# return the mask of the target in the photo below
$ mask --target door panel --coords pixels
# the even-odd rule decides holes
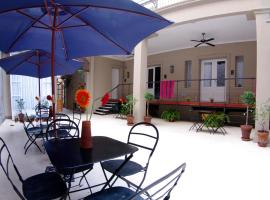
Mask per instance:
[[[201,90],[200,101],[204,102],[208,102],[211,100],[209,99],[214,99],[214,102],[225,102],[226,100],[226,84],[225,80],[227,71],[226,70],[226,60],[224,59],[219,59],[215,60],[205,60],[201,62],[201,80],[202,78],[201,85]]]
[[[147,70],[147,91],[151,93],[155,96],[155,99],[159,99],[160,94],[160,84],[161,72],[161,68],[158,66],[154,66],[152,67],[148,67]]]
[[[112,88],[117,87],[115,86],[119,85],[119,69],[117,68],[112,68]],[[118,89],[114,89],[112,92],[112,97],[110,98],[114,99],[118,99]]]

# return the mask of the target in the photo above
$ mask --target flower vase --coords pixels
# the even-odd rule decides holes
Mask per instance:
[[[83,149],[90,149],[92,148],[92,144],[91,127],[91,122],[89,121],[83,121],[82,124],[82,129],[80,141],[80,147]]]

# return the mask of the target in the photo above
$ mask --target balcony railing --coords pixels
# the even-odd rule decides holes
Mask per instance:
[[[256,88],[256,78],[227,78],[223,79],[203,79],[181,80],[172,80],[168,81],[164,87],[164,81],[152,82],[147,82],[146,85],[147,91],[151,92],[155,95],[155,99],[170,102],[170,101],[183,102],[219,102],[231,104],[241,104],[241,100],[240,96],[242,95],[244,91],[253,91],[255,94]],[[133,92],[133,83],[127,84],[120,84],[107,92],[110,93],[110,97],[114,99],[117,98],[124,98]],[[116,96],[114,98],[113,92]]]
[[[191,0],[133,0],[136,2],[149,9],[151,9],[153,10],[157,9],[171,5],[181,2],[187,2]]]

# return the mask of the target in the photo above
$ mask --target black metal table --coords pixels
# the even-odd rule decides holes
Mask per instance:
[[[92,136],[93,145],[93,149],[80,149],[80,138],[64,139],[55,139],[46,141],[44,145],[46,151],[49,157],[51,162],[59,173],[66,174],[70,174],[70,178],[74,173],[81,172],[88,169],[91,169],[94,163],[97,163],[115,158],[122,156],[128,155],[125,161],[119,168],[116,172],[120,170],[128,160],[130,160],[133,155],[138,149],[138,148],[116,140],[108,137],[100,136]],[[114,173],[109,180],[103,187],[104,189],[114,177],[115,175]]]

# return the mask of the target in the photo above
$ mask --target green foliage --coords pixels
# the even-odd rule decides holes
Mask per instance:
[[[229,122],[229,116],[224,113],[216,113],[212,114],[209,114],[204,120],[204,124],[207,128],[208,127],[216,128],[221,126],[227,122]]]
[[[22,113],[23,108],[24,110],[24,106],[25,102],[24,99],[20,98],[22,99],[18,99],[16,100],[17,106],[17,110],[18,108],[19,113]]]
[[[150,101],[154,99],[154,95],[153,94],[149,92],[145,92],[144,97],[146,101]]]
[[[135,106],[136,99],[132,96],[134,95],[127,95],[126,97],[127,101],[126,102],[121,104],[120,113],[120,114],[125,115],[132,114],[133,108],[134,104]]]
[[[253,92],[249,91],[245,91],[240,97],[242,102],[243,103],[249,106],[253,106],[255,103],[255,96]]]
[[[121,115],[125,115],[125,116],[129,114],[130,109],[128,104],[124,103],[121,104],[120,113]]]
[[[259,121],[258,122],[260,126],[262,131],[265,131],[265,126],[268,122],[270,110],[270,106],[265,103],[263,103],[256,107],[255,118],[255,119]]]
[[[171,110],[163,111],[162,115],[161,113],[161,118],[171,122],[175,121],[180,119],[180,112],[176,110],[170,109]]]
[[[152,93],[146,92],[145,91],[144,97],[146,101],[146,116],[149,116],[149,101],[153,100],[154,99],[154,95]]]
[[[255,105],[255,96],[253,92],[249,91],[245,91],[240,97],[242,102],[243,103],[247,105],[246,114],[245,113],[246,119],[246,125],[248,125],[249,113],[250,109],[249,111],[249,107],[253,106],[252,107]]]

